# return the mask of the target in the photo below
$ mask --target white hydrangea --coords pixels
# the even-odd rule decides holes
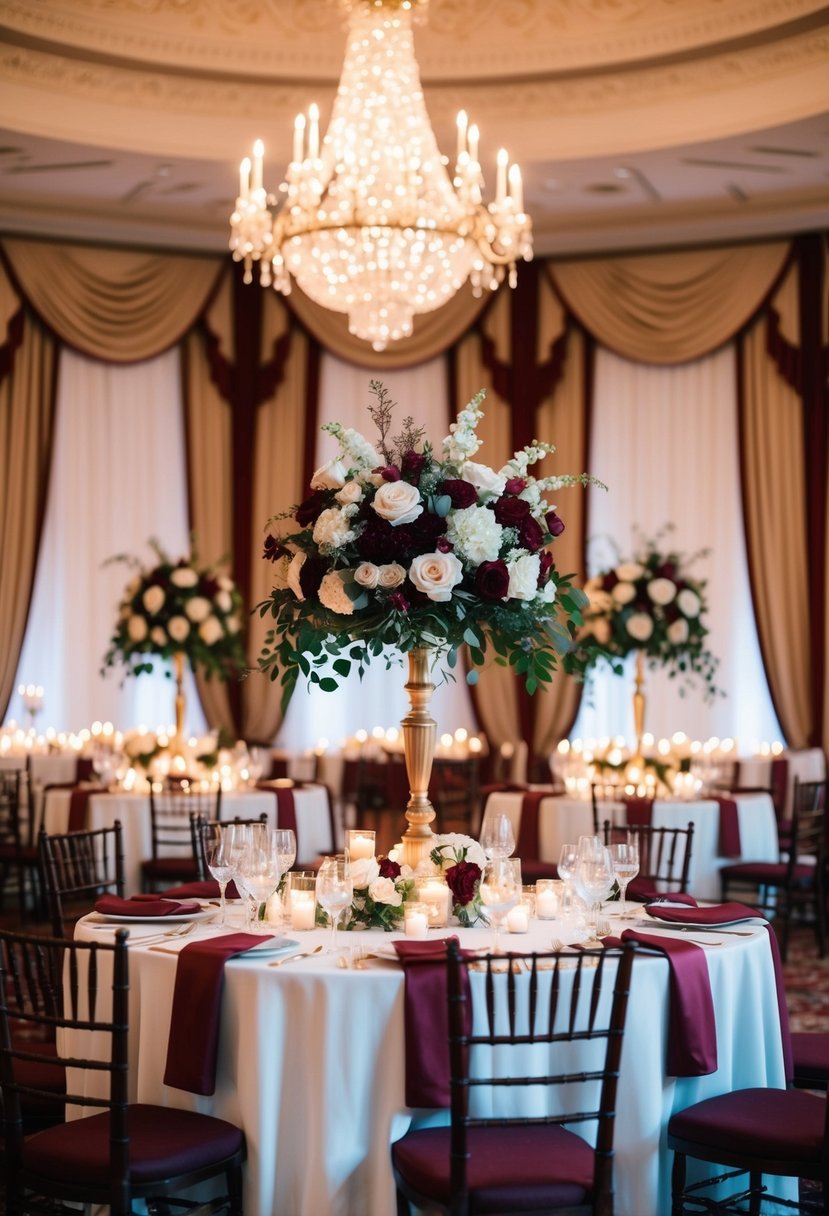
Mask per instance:
[[[662,606],[669,604],[675,598],[677,590],[673,581],[667,578],[657,578],[650,581],[647,585],[647,590],[649,597],[653,603]]]
[[[682,613],[687,617],[694,618],[699,615],[701,608],[701,604],[700,597],[694,591],[689,588],[684,588],[677,597],[677,605]]]
[[[332,435],[340,444],[342,452],[348,463],[349,468],[355,468],[359,470],[372,469],[384,464],[382,457],[364,436],[353,428],[343,428],[339,422],[330,422],[323,425],[321,429]]]
[[[323,511],[319,516],[314,526],[313,533],[313,539],[323,553],[338,548],[354,540],[355,534],[349,523],[350,518],[357,510],[356,506],[351,505],[341,508],[332,507]]]
[[[497,521],[492,511],[485,507],[476,505],[449,512],[447,519],[447,538],[456,548],[463,559],[476,565],[486,561],[492,561],[498,558],[503,538],[503,528]]]
[[[449,435],[441,442],[446,461],[460,467],[476,452],[482,444],[476,433],[477,425],[484,416],[483,412],[479,407],[485,396],[485,392],[481,390],[458,415],[455,423],[451,424]]]
[[[343,574],[341,571],[330,571],[323,577],[318,593],[320,602],[327,608],[336,613],[343,615],[352,615],[354,610],[352,601],[347,594],[345,590]]]
[[[538,554],[521,553],[507,562],[509,573],[508,599],[533,600],[537,592],[537,587],[540,570],[540,560]]]

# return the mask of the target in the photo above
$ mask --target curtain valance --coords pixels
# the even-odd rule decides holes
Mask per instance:
[[[225,258],[197,257],[76,246],[50,242],[5,238],[2,245],[18,285],[30,306],[60,340],[85,355],[107,362],[131,363],[157,356],[178,343],[204,309],[226,262]]]
[[[782,271],[791,248],[790,241],[766,244],[547,264],[552,281],[573,313],[597,341],[624,358],[644,363],[669,365],[690,361],[714,351],[738,334],[767,298]]]

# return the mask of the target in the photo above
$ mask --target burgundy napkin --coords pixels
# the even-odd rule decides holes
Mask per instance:
[[[445,1108],[450,1105],[450,1075],[448,1037],[447,984],[447,942],[459,940],[454,937],[427,941],[396,940],[393,944],[404,970],[405,986],[405,1063],[406,1069],[405,1098],[407,1106]]]
[[[703,948],[689,941],[652,935],[628,929],[621,934],[621,942],[630,940],[665,955],[669,965],[669,1017],[666,1074],[675,1077],[710,1075],[718,1069],[716,1027],[709,974]],[[620,939],[605,937],[604,946],[619,946]]]
[[[518,858],[540,859],[539,820],[539,812],[541,801],[551,796],[550,790],[524,792],[522,799],[520,819],[515,852]]]
[[[167,888],[163,891],[163,899],[220,899],[220,884],[213,878],[203,880],[199,880]],[[226,887],[226,899],[233,900],[241,898],[233,880],[230,880]]]
[[[646,826],[651,825],[653,804],[653,799],[645,797],[625,797],[624,802],[626,810],[626,823],[632,826]]]
[[[717,926],[750,919],[754,920],[763,919],[756,910],[741,903],[733,902],[700,907],[692,905],[677,907],[667,903],[656,902],[647,904],[645,911],[659,919],[680,925],[687,924],[694,926],[704,925]]]
[[[95,911],[105,915],[145,917],[160,917],[196,913],[202,909],[199,903],[182,903],[152,895],[137,895],[127,899],[112,895],[106,895],[99,898],[94,905]]]
[[[87,818],[88,804],[91,791],[87,788],[75,786],[72,790],[70,797],[70,802],[67,828],[69,832],[81,831],[87,829]]]
[[[692,895],[680,892],[676,892],[661,896],[658,896],[648,902],[654,906],[663,904],[672,905],[683,905],[693,907],[697,907],[697,901]]]
[[[716,800],[719,806],[719,837],[718,852],[721,857],[737,858],[742,856],[737,802],[733,799],[719,796]]]
[[[251,949],[269,939],[262,935],[234,933],[190,943],[181,950],[178,957],[164,1080],[165,1085],[197,1094],[209,1095],[215,1092],[221,1005],[225,963],[230,958]]]
[[[775,757],[771,763],[771,794],[776,815],[779,823],[785,821],[789,778],[789,760],[785,757]]]

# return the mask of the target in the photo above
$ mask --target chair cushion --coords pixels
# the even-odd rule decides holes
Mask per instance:
[[[721,867],[720,875],[736,880],[760,884],[785,884],[788,866],[784,863],[762,862],[745,862]],[[794,868],[794,877],[796,881],[800,882],[813,880],[815,875],[815,865],[797,863]]]
[[[66,1092],[66,1073],[63,1065],[55,1060],[56,1048],[53,1042],[28,1038],[24,1034],[14,1036],[15,1045],[39,1056],[38,1060],[14,1060],[14,1077],[19,1084],[48,1092],[46,1096],[21,1094],[21,1104],[24,1117],[33,1116],[47,1117],[62,1120],[64,1116],[64,1099]]]
[[[794,1079],[796,1084],[800,1084],[804,1080],[814,1082],[816,1087],[826,1087],[829,1082],[829,1034],[820,1033],[798,1032],[791,1035],[792,1050],[794,1066]]]
[[[826,1110],[826,1099],[805,1091],[752,1088],[725,1094],[699,1102],[672,1116],[668,1126],[669,1143],[672,1135],[711,1150],[722,1148],[731,1153],[744,1153],[753,1157],[766,1157],[770,1160],[817,1163],[821,1158]],[[714,1155],[707,1158],[718,1161]]]
[[[244,1148],[244,1137],[239,1129],[226,1121],[188,1111],[136,1103],[128,1108],[130,1173],[134,1183],[142,1184],[186,1174],[230,1157]],[[106,1112],[37,1132],[24,1143],[23,1167],[51,1180],[63,1179],[77,1183],[80,1178],[88,1179],[91,1188],[106,1186],[110,1172],[110,1114]]]
[[[557,1125],[496,1126],[471,1128],[468,1132],[470,1211],[474,1213],[517,1212],[581,1204],[589,1200],[593,1184],[594,1153],[590,1146],[578,1136]],[[435,1127],[412,1131],[392,1145],[392,1157],[395,1168],[408,1185],[421,1195],[448,1204],[450,1197],[450,1127]]]

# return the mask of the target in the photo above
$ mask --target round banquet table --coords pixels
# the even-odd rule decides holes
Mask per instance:
[[[178,950],[189,942],[222,930],[200,922],[188,938],[159,940],[159,923],[130,927],[130,1099],[214,1113],[243,1127],[248,1141],[244,1205],[247,1216],[392,1216],[395,1210],[389,1146],[417,1117],[445,1118],[444,1114],[408,1111],[404,1098],[404,975],[394,959],[371,958],[362,969],[343,968],[325,954],[271,967],[267,957],[236,956],[225,967],[216,1091],[208,1098],[163,1085]],[[708,1076],[676,1079],[666,1075],[669,967],[664,956],[639,954],[635,961],[617,1104],[615,1175],[617,1216],[656,1216],[669,1210],[671,1156],[666,1147],[666,1126],[671,1113],[703,1098],[747,1086],[785,1087],[778,1004],[767,930],[761,925],[746,936],[706,932],[704,949],[714,998],[718,1045],[718,1071]],[[529,934],[507,936],[507,946],[517,949],[547,948],[559,928],[555,922],[532,921]],[[395,936],[373,931],[340,934],[341,946],[371,951],[388,946]],[[78,923],[76,936],[108,942],[118,926],[102,925],[89,916]],[[490,939],[487,929],[457,929],[462,945],[486,948]],[[325,929],[290,934],[305,950],[328,940]]]

